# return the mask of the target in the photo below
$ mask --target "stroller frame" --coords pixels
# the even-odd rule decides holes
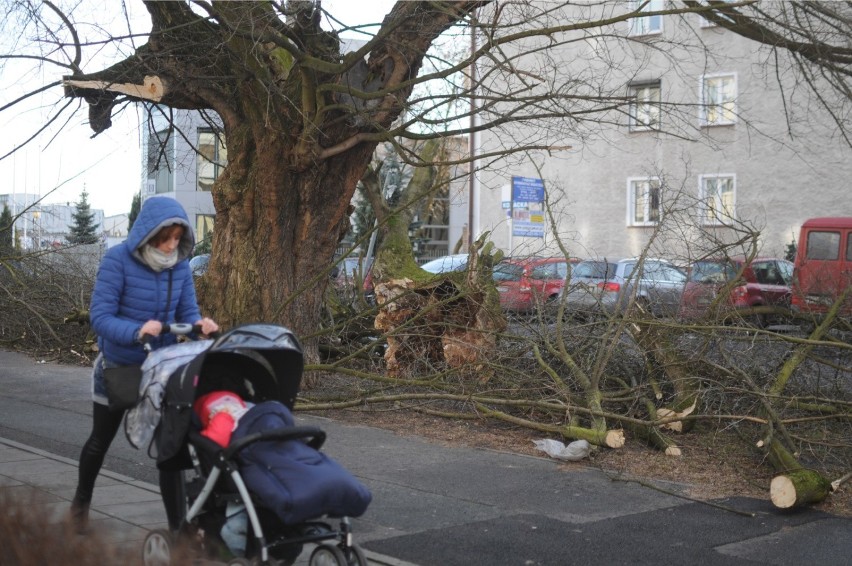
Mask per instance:
[[[224,543],[217,530],[227,518],[223,507],[237,500],[244,506],[250,528],[246,530],[246,558],[235,557],[229,564],[292,563],[301,554],[303,544],[317,543],[308,563],[336,564],[340,566],[367,566],[368,562],[362,549],[354,543],[349,516],[337,517],[339,528],[334,528],[323,519],[278,524],[264,520],[260,509],[274,517],[275,513],[254,496],[245,483],[237,459],[241,451],[256,443],[264,441],[302,442],[317,451],[326,440],[326,433],[318,427],[289,425],[250,434],[232,441],[225,448],[204,436],[192,417],[194,399],[201,397],[205,389],[230,390],[252,402],[277,401],[292,410],[299,387],[303,366],[301,345],[289,329],[269,324],[248,324],[235,328],[216,338],[210,347],[169,374],[161,386],[162,403],[158,403],[160,418],[148,453],[157,459],[157,468],[179,472],[182,486],[179,501],[164,501],[169,512],[180,518],[180,526],[176,532],[159,529],[148,533],[141,554],[146,565],[166,565],[171,563],[171,545],[177,542],[201,541],[201,550],[209,550]],[[231,381],[234,372],[248,381],[240,385]],[[184,471],[195,470],[195,477],[187,484]],[[205,549],[207,541],[214,546]],[[155,446],[156,454],[149,452]]]
[[[267,563],[270,558],[270,550],[284,546],[290,546],[336,540],[338,548],[343,552],[348,564],[367,565],[362,550],[353,544],[350,519],[346,517],[340,518],[339,529],[335,530],[324,521],[309,521],[297,525],[302,532],[298,537],[280,536],[271,541],[267,541],[253,499],[240,474],[235,457],[242,450],[255,442],[275,440],[273,441],[307,440],[307,444],[313,448],[319,449],[325,441],[326,433],[317,427],[300,426],[253,434],[232,443],[224,449],[194,430],[189,433],[191,450],[196,452],[196,446],[216,456],[211,465],[211,469],[203,486],[183,519],[181,529],[186,529],[204,510],[205,505],[213,495],[219,478],[227,474],[239,493],[241,501],[245,507],[261,563]],[[198,459],[197,454],[193,454],[193,460]]]

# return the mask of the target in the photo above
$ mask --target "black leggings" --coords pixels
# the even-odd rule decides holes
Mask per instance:
[[[93,403],[93,426],[91,434],[82,449],[80,457],[78,485],[75,498],[79,503],[87,503],[91,501],[95,483],[108,450],[122,422],[125,411],[110,411],[107,406],[99,403]],[[182,473],[174,471],[160,471],[159,476],[160,491],[166,510],[169,528],[176,531],[184,514],[185,504]]]

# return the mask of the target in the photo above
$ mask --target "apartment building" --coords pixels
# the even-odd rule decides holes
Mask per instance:
[[[484,132],[478,145],[481,154],[510,146],[517,140],[544,142],[559,148],[551,152],[534,151],[506,158],[478,175],[476,234],[489,230],[496,245],[512,255],[559,253],[558,235],[574,257],[625,257],[639,255],[650,243],[650,253],[689,259],[705,254],[722,243],[738,242],[748,230],[759,230],[759,253],[783,256],[805,219],[818,216],[852,216],[852,199],[848,190],[852,166],[849,146],[837,135],[837,126],[781,55],[779,68],[772,50],[710,23],[695,13],[636,18],[606,27],[601,34],[555,48],[546,54],[557,63],[543,80],[562,82],[599,80],[600,93],[627,100],[581,133],[569,129],[544,132],[538,137],[522,127]],[[519,202],[512,220],[507,206],[513,177],[541,180],[557,226],[553,230],[544,205]],[[542,231],[531,238],[511,226],[530,216],[542,222]],[[541,52],[517,59],[517,68],[542,73]],[[612,15],[639,4],[635,2],[607,3]],[[657,10],[674,4],[656,0],[644,4],[646,10]]]

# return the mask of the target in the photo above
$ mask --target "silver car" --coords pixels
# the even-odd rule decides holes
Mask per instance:
[[[581,262],[573,267],[569,284],[564,290],[567,313],[580,316],[622,314],[632,304],[640,306],[655,316],[675,316],[679,310],[681,298],[687,278],[686,274],[669,261],[661,259],[646,259],[642,262],[636,258],[614,261],[589,260]]]
[[[441,257],[428,262],[420,266],[424,270],[434,274],[466,270],[469,257],[468,254],[455,254]]]

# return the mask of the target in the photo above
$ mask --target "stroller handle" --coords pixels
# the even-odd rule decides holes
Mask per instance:
[[[161,334],[165,334],[170,333],[176,335],[185,336],[192,333],[201,334],[202,330],[202,326],[199,324],[183,323],[164,323],[162,326]],[[145,351],[150,353],[152,349],[151,343],[155,337],[149,334],[144,334],[142,338],[143,347]],[[210,334],[210,338],[217,338],[220,334],[218,331]]]
[[[235,454],[239,452],[247,446],[256,442],[273,440],[282,441],[286,441],[300,439],[308,439],[307,444],[313,448],[318,450],[322,445],[326,438],[326,433],[322,429],[312,426],[296,426],[270,430],[248,435],[230,444],[224,451],[225,458],[230,458]]]

